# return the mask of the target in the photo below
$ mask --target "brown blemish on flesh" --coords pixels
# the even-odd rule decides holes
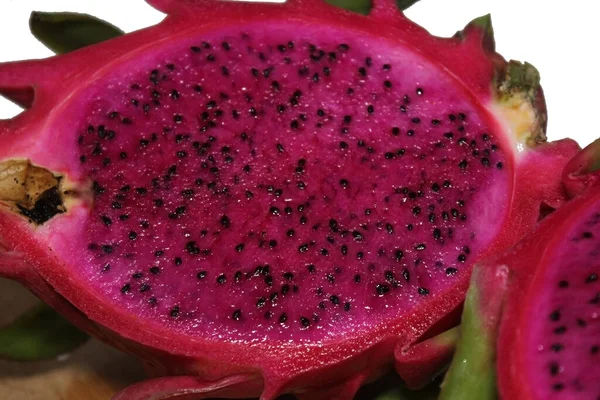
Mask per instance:
[[[29,160],[8,160],[0,163],[0,202],[27,218],[33,223],[39,225],[44,223],[56,215],[66,211],[61,190],[61,177],[44,168],[33,165]]]

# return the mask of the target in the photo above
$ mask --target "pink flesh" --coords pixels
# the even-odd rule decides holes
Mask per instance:
[[[567,232],[561,234],[561,239],[546,259],[552,260],[545,273],[539,276],[534,288],[540,295],[536,296],[529,313],[525,317],[529,322],[526,341],[528,350],[526,362],[531,366],[527,370],[531,382],[536,382],[532,389],[537,393],[536,398],[545,399],[558,396],[562,399],[597,399],[600,394],[600,218],[600,204],[597,204]]]
[[[82,235],[67,242],[56,236],[50,239],[51,248],[76,271],[73,275],[89,282],[97,296],[131,313],[189,335],[233,339],[271,338],[316,341],[354,331],[376,319],[392,318],[415,309],[421,301],[450,287],[469,261],[490,243],[504,220],[510,182],[509,166],[487,119],[447,75],[407,49],[365,39],[356,40],[332,28],[301,29],[289,23],[280,27],[249,26],[241,31],[223,31],[148,53],[146,58],[137,57],[72,102],[80,105],[81,125],[73,127],[73,141],[80,137],[80,155],[86,157],[81,167],[105,191],[97,196]],[[311,60],[308,41],[297,36],[320,38],[309,42],[326,52],[320,61]],[[257,266],[269,264],[270,275],[253,276]],[[113,139],[98,137],[99,126],[116,133]],[[295,89],[303,91],[295,107],[289,103]],[[210,144],[201,155],[193,143]],[[305,159],[304,172],[297,174],[298,160]],[[340,231],[330,229],[329,220],[336,219]],[[159,106],[153,104],[152,90],[158,91]],[[228,228],[219,223],[225,214],[230,221]],[[302,77],[298,71],[305,64],[310,72]],[[165,179],[171,165],[176,165],[176,173]],[[441,229],[441,240],[434,239],[435,228]],[[186,212],[168,217],[183,205]],[[347,52],[337,48],[342,42],[350,46]],[[102,216],[111,218],[111,227],[105,226]],[[404,252],[400,261],[395,258],[397,248]],[[343,116],[352,115],[351,123],[344,124]],[[259,69],[259,78],[250,73],[252,67]],[[219,274],[225,275],[226,282],[217,284]],[[203,48],[203,40],[212,43],[212,49]],[[364,237],[362,241],[354,239],[354,230]],[[279,104],[286,105],[283,114],[276,111]],[[207,271],[204,280],[196,277],[200,271]],[[146,195],[138,194],[135,188],[146,188]],[[266,300],[263,307],[255,305],[263,296]],[[401,128],[398,136],[391,133],[394,126]],[[140,220],[148,220],[148,228],[140,227]],[[294,275],[289,281],[282,275],[288,271]],[[392,271],[391,283],[386,280],[386,271]],[[341,178],[349,181],[345,190],[340,183]],[[239,110],[239,119],[231,117],[234,109]],[[466,170],[458,166],[462,160],[467,160]],[[263,71],[274,65],[267,79]],[[245,243],[243,251],[235,251],[239,243]],[[277,207],[280,215],[273,215],[270,208]],[[323,73],[324,67],[330,68],[330,78]],[[286,236],[289,229],[295,229],[294,237]],[[101,154],[92,154],[97,143]],[[339,305],[329,300],[338,295]],[[203,131],[212,120],[217,124]],[[391,90],[383,85],[389,78]],[[358,72],[364,66],[366,78]],[[271,86],[277,80],[279,92]],[[217,61],[206,60],[211,53]],[[452,131],[452,140],[443,136]]]

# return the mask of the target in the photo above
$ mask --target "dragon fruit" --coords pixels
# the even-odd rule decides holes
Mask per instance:
[[[457,353],[444,384],[441,399],[461,399],[467,396],[483,400],[496,398],[496,392],[503,399],[598,399],[600,395],[600,178],[600,139],[590,145],[568,164],[563,175],[565,186],[575,198],[542,222],[538,228],[512,250],[495,261],[483,263],[475,268],[467,298]]]
[[[284,4],[252,4],[197,0],[147,0],[169,16],[159,25],[54,58],[0,64],[0,92],[28,109],[14,119],[0,121],[0,235],[3,252],[0,275],[18,280],[84,330],[141,358],[154,379],[126,388],[116,399],[235,397],[259,396],[266,400],[291,392],[300,399],[350,399],[361,385],[392,369],[398,357],[400,373],[421,360],[405,361],[407,348],[456,324],[455,316],[465,295],[473,262],[504,251],[534,227],[539,219],[566,200],[559,173],[579,147],[572,140],[545,143],[546,112],[537,72],[531,65],[506,61],[495,52],[489,18],[478,19],[451,39],[435,38],[403,16],[392,1],[375,1],[368,16],[345,11],[317,0],[292,0]],[[405,377],[416,386],[424,379],[413,371]]]

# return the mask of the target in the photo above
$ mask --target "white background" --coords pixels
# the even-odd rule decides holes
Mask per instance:
[[[597,59],[599,35],[595,1],[587,0],[560,1],[556,0],[422,0],[406,12],[408,16],[436,35],[449,36],[464,26],[469,20],[491,12],[494,24],[498,51],[508,59],[526,60],[535,65],[541,72],[549,110],[548,137],[553,140],[565,137],[573,137],[583,146],[600,136],[600,130],[597,125],[598,107],[596,97],[600,90],[600,83]],[[32,10],[51,11],[73,11],[89,13],[111,22],[127,32],[159,22],[163,16],[140,0],[0,0],[0,61],[45,57],[52,54],[31,36],[28,29],[29,14]],[[19,111],[17,107],[0,98],[0,119],[11,117]]]

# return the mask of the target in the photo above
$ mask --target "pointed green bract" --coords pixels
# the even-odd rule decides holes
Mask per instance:
[[[598,139],[595,141],[587,147],[592,154],[592,151],[594,155],[593,160],[590,167],[590,172],[593,172],[600,171],[600,139]]]
[[[0,358],[18,361],[34,361],[51,359],[70,352],[77,348],[88,340],[88,335],[72,325],[46,304],[41,304],[21,316],[11,324],[0,329]]]
[[[76,50],[86,46],[94,44],[117,37],[125,33],[118,28],[107,22],[92,16],[84,14],[64,12],[56,13],[32,12],[29,23],[32,34],[49,49],[56,53],[61,54]]]
[[[492,21],[491,14],[487,14],[480,17],[475,18],[467,24],[463,30],[456,32],[455,37],[459,38],[464,40],[468,33],[474,29],[479,29],[481,32],[481,43],[483,48],[491,52],[495,52],[495,39]]]
[[[330,4],[337,6],[344,9],[362,14],[368,14],[371,8],[371,0],[325,0]],[[396,0],[396,4],[401,11],[405,10],[420,0]]]
[[[440,400],[497,400],[496,375],[496,337],[508,280],[508,272],[506,267],[475,266],[469,289],[466,297],[460,329],[460,337],[452,363],[442,385]]]

